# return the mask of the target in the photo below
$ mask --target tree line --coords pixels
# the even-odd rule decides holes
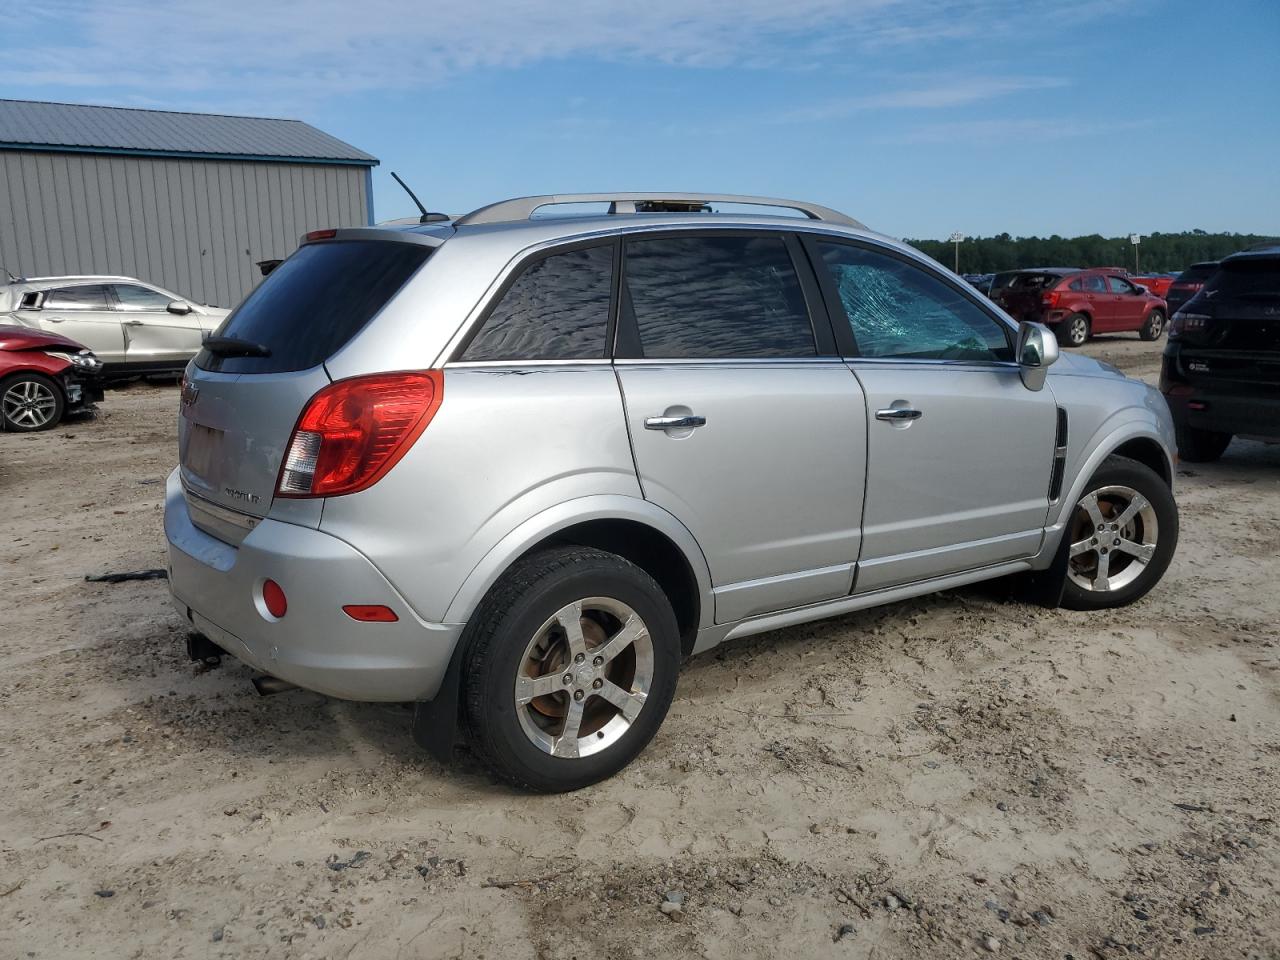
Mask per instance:
[[[1053,235],[1049,237],[1011,237],[1007,232],[990,237],[970,237],[959,244],[959,272],[976,274],[1039,266],[1097,267],[1117,265],[1133,272],[1135,264],[1134,248],[1128,236],[1107,238],[1097,234],[1070,238]],[[1220,259],[1230,254],[1268,241],[1276,242],[1276,238],[1253,234],[1192,232],[1143,234],[1138,254],[1141,272],[1178,272],[1195,262]],[[907,238],[906,242],[950,268],[955,266],[955,246],[950,240],[928,240]]]

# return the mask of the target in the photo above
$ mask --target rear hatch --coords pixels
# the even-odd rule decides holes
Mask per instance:
[[[387,239],[371,239],[362,230],[359,238],[326,239],[304,245],[276,269],[227,317],[189,367],[182,391],[179,436],[181,478],[194,514],[229,510],[255,517],[265,517],[272,507],[280,467],[298,417],[313,395],[331,382],[323,363],[345,346],[379,313],[429,257],[433,247],[390,234]]]
[[[1179,360],[1183,375],[1193,383],[1218,389],[1255,390],[1260,387],[1280,389],[1280,254],[1269,256],[1246,255],[1227,259],[1205,284],[1203,290],[1185,305],[1178,319],[1176,336],[1183,342]]]
[[[1169,286],[1165,294],[1165,298],[1171,314],[1177,310],[1201,289],[1205,281],[1216,272],[1218,266],[1217,262],[1194,264],[1179,275]]]
[[[1042,299],[1045,292],[1051,289],[1062,279],[1061,275],[1038,272],[1021,272],[1013,276],[998,290],[993,290],[992,299],[1003,307],[1010,315],[1019,320],[1037,318],[1042,310]]]

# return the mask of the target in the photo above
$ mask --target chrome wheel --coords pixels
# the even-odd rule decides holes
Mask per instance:
[[[610,747],[626,733],[643,709],[654,678],[654,649],[646,624],[630,606],[612,598],[592,597],[564,605],[537,630],[525,649],[512,693],[522,731],[542,751],[556,757],[571,758],[588,756]]]
[[[20,380],[8,388],[0,400],[0,407],[7,422],[21,429],[39,429],[50,424],[57,411],[57,399],[51,387],[44,383],[36,380]]]
[[[1155,555],[1159,526],[1154,507],[1142,494],[1128,486],[1111,485],[1089,492],[1077,504],[1070,534],[1068,577],[1082,589],[1094,592],[1111,592],[1121,590],[1139,577]]]

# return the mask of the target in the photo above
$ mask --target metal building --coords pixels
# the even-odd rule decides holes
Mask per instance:
[[[379,160],[301,121],[8,100],[0,100],[0,268],[18,276],[109,274],[139,277],[198,301],[232,307],[262,278],[256,262],[289,255],[303,233],[316,228],[372,224],[371,170]]]

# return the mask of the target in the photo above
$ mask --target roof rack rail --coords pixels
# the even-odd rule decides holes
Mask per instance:
[[[476,225],[527,220],[540,208],[551,205],[579,203],[609,203],[609,214],[633,214],[639,212],[661,211],[662,205],[692,209],[712,203],[730,203],[783,208],[798,211],[813,220],[866,229],[865,225],[844,214],[826,207],[806,202],[764,197],[721,194],[628,192],[624,193],[591,193],[550,195],[516,198],[502,201],[479,208],[455,221],[456,225]]]

